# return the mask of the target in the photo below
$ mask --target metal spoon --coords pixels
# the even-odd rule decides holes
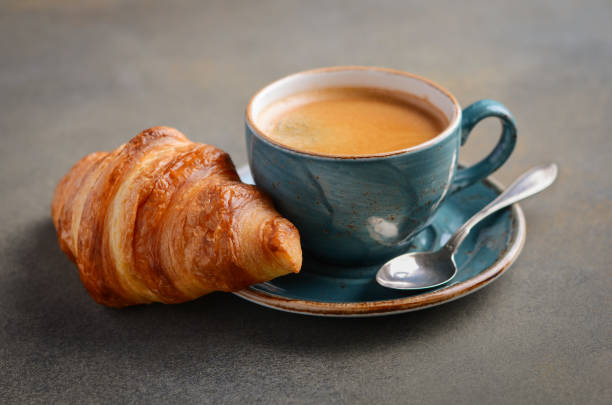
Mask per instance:
[[[445,245],[435,252],[410,253],[397,256],[386,263],[377,271],[376,280],[380,285],[394,289],[413,290],[432,288],[443,284],[451,280],[455,275],[457,271],[454,255],[461,243],[476,224],[489,215],[516,202],[542,191],[553,183],[557,176],[557,164],[551,163],[533,168],[526,172],[494,200],[473,216],[451,236]]]

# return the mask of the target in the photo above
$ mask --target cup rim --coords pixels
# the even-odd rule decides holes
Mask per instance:
[[[451,135],[455,131],[461,120],[462,110],[457,100],[450,92],[440,85],[433,81],[415,74],[399,70],[381,67],[371,66],[361,66],[349,65],[347,66],[341,66],[325,67],[306,70],[284,76],[268,84],[256,92],[250,99],[245,111],[246,121],[253,134],[273,146],[286,151],[303,156],[315,158],[336,160],[340,159],[345,160],[365,160],[404,154],[423,150],[434,146]],[[255,99],[265,90],[279,82],[293,77],[324,72],[348,71],[349,70],[374,71],[395,75],[409,77],[421,81],[443,93],[452,103],[455,109],[455,114],[453,119],[444,130],[433,138],[420,144],[406,148],[387,152],[376,153],[361,155],[340,155],[319,153],[302,151],[277,142],[265,134],[255,123],[254,117],[252,117],[252,107]]]

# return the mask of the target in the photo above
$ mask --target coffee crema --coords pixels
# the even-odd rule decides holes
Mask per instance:
[[[261,130],[276,143],[300,151],[326,155],[355,156],[385,153],[406,149],[428,141],[444,131],[449,123],[445,115],[428,101],[403,92],[367,87],[331,87],[295,93],[272,103],[263,109],[257,118]]]

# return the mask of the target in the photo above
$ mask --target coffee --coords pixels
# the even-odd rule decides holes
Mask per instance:
[[[331,87],[299,92],[274,102],[262,110],[257,120],[260,127],[266,135],[279,144],[301,151],[327,155],[356,156],[398,151],[426,142],[441,133],[449,125],[445,115],[428,101],[403,92],[365,87]]]

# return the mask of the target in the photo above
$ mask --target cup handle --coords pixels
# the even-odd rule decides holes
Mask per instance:
[[[486,177],[503,165],[514,149],[516,142],[517,131],[515,121],[509,110],[502,104],[493,100],[486,99],[475,102],[463,110],[463,115],[461,125],[461,146],[464,145],[472,130],[480,121],[488,117],[498,117],[502,123],[502,132],[499,141],[491,153],[479,162],[470,167],[459,169],[456,174],[451,186],[451,192],[455,192],[468,186]]]

